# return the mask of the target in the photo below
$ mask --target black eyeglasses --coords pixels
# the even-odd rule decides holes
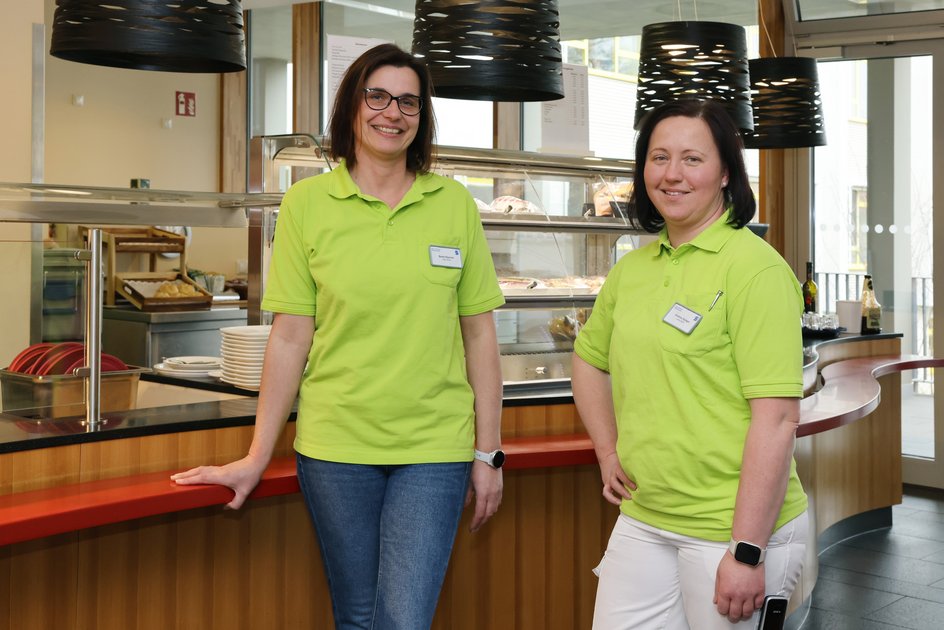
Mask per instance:
[[[385,90],[378,88],[364,88],[365,101],[370,109],[380,111],[386,109],[392,101],[396,101],[399,109],[402,114],[409,116],[415,116],[419,114],[422,108],[422,101],[420,97],[410,94],[406,94],[395,97]]]

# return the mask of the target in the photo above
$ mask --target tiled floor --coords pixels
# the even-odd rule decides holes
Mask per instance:
[[[847,539],[823,551],[820,556],[820,573],[808,607],[795,612],[788,620],[786,626],[789,630],[885,630],[905,628],[915,630],[944,630],[944,491],[906,486],[902,505],[893,507],[893,526]]]

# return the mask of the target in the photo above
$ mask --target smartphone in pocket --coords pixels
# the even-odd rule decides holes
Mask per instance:
[[[757,627],[758,630],[782,630],[786,619],[788,599],[785,597],[773,595],[769,595],[765,597]]]

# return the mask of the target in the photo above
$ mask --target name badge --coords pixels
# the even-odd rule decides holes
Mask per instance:
[[[702,319],[702,315],[676,302],[663,318],[664,322],[686,334],[690,334],[695,329]]]
[[[430,245],[429,250],[430,262],[431,266],[461,269],[462,265],[461,252],[458,248]]]

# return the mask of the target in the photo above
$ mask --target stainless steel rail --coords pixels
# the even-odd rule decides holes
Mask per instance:
[[[89,371],[85,384],[86,400],[86,430],[91,431],[97,430],[101,419],[101,374],[102,322],[103,296],[101,284],[102,276],[102,229],[94,228],[89,230],[90,255],[87,267],[87,310],[85,335],[86,339],[86,354],[85,363]]]

